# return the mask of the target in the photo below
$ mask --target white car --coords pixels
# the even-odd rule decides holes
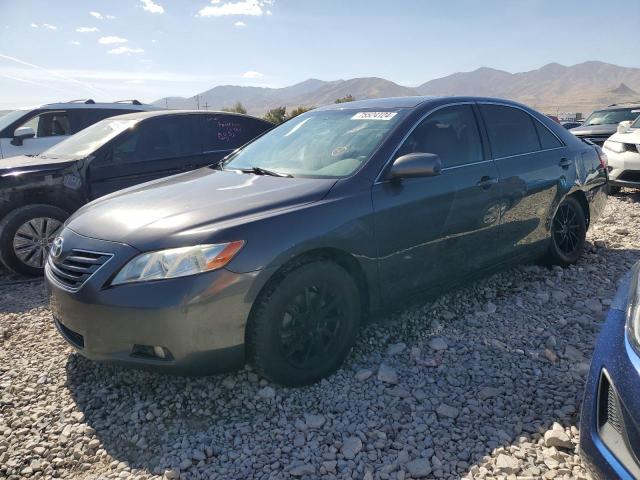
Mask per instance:
[[[640,188],[640,116],[633,123],[626,122],[618,128],[618,132],[609,137],[603,146],[608,158],[610,191],[615,194],[622,187]]]
[[[39,107],[12,111],[0,117],[0,159],[22,155],[37,155],[73,134],[99,121],[112,116],[141,111],[158,110],[158,107],[143,104],[136,100],[126,100],[109,103],[98,103],[89,99],[43,105]]]

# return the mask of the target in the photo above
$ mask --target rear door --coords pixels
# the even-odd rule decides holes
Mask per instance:
[[[504,208],[500,229],[500,255],[506,257],[522,254],[535,253],[535,247],[544,247],[544,242],[548,237],[549,226],[548,222],[558,201],[570,188],[575,178],[575,160],[570,151],[553,132],[523,109],[514,106],[485,103],[480,103],[479,108],[485,123],[493,157],[500,172],[500,185],[504,195]]]
[[[113,140],[111,145],[103,147],[104,153],[91,163],[89,170],[91,197],[95,198],[131,186],[159,178],[183,172],[186,167],[197,162],[200,157],[200,146],[197,136],[197,115],[168,115],[148,119],[139,123],[137,127],[132,131]]]
[[[433,177],[404,179],[400,181],[383,181],[375,184],[372,191],[382,291],[390,298],[432,286],[456,282],[473,270],[481,269],[493,262],[500,214],[500,198],[497,167],[485,155],[473,104],[456,104],[436,110],[419,123],[393,157],[417,152],[438,154],[442,161],[442,174]]]
[[[198,114],[201,131],[201,142],[203,155],[196,166],[216,164],[226,156],[274,126],[269,123],[256,118],[220,113]]]

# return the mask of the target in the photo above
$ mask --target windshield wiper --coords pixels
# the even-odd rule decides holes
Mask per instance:
[[[242,172],[247,173],[253,173],[257,175],[266,175],[278,177],[285,177],[290,178],[294,177],[291,174],[273,171],[271,170],[265,169],[261,167],[253,166],[255,167],[241,169]]]

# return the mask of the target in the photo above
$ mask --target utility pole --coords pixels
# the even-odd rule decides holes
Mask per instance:
[[[204,110],[208,110],[208,102],[205,101],[204,106]]]
[[[201,96],[197,95],[196,96],[197,109],[200,110],[200,97]]]

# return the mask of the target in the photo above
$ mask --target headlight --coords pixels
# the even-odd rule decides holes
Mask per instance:
[[[234,241],[229,243],[201,245],[163,250],[141,254],[129,261],[120,271],[112,281],[112,285],[187,276],[222,268],[233,258],[244,245],[244,241]]]
[[[629,341],[635,348],[637,352],[640,352],[640,283],[639,279],[640,271],[640,262],[633,268],[631,281],[629,289],[629,295],[627,307],[626,325]]]
[[[617,153],[621,153],[624,152],[625,148],[624,149],[624,144],[620,142],[610,140],[606,140],[603,146],[607,149]]]

